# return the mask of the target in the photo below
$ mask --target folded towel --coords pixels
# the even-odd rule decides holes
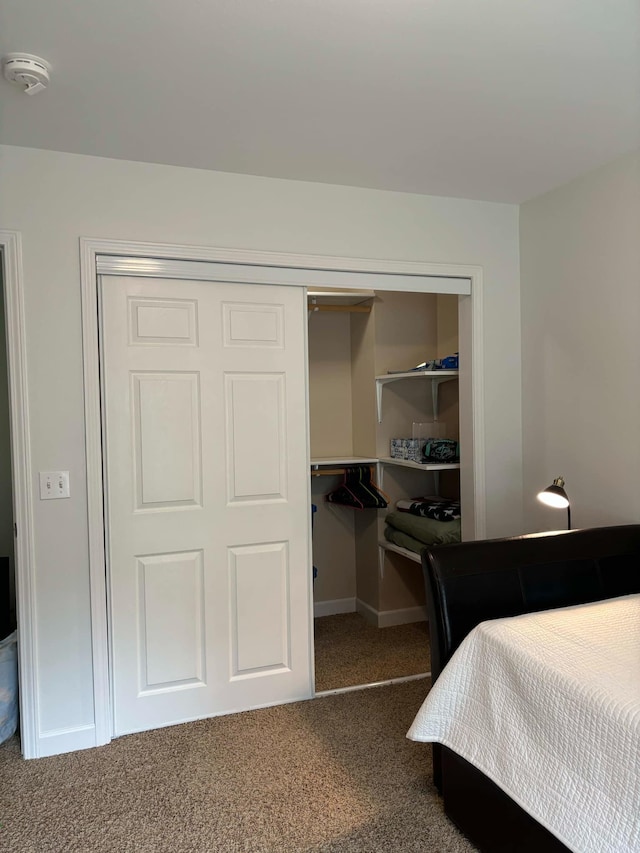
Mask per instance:
[[[461,535],[461,524],[459,518],[446,522],[438,521],[433,519],[419,517],[406,512],[395,511],[388,514],[385,519],[386,523],[427,545],[432,544],[446,544],[460,541]]]
[[[424,543],[386,524],[384,534],[386,539],[394,544],[419,554],[421,553],[422,549],[426,547]]]

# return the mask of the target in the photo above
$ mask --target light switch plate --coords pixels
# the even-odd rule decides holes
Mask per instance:
[[[70,498],[69,471],[54,471],[52,472],[39,472],[40,490],[40,498],[43,500]]]

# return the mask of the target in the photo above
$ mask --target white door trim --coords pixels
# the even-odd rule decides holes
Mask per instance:
[[[321,270],[327,273],[325,285],[332,286],[331,271],[379,274],[387,276],[387,290],[407,290],[407,282],[395,287],[392,276],[404,276],[466,279],[471,282],[470,311],[460,311],[461,322],[469,323],[472,343],[472,376],[473,492],[474,538],[483,538],[485,528],[484,425],[483,395],[482,270],[480,266],[335,257],[221,248],[186,246],[88,238],[80,238],[85,418],[89,551],[96,746],[109,742],[112,735],[108,660],[107,593],[105,578],[103,483],[98,335],[98,256],[115,256],[119,259],[147,259],[136,263],[137,274],[153,275],[154,261],[197,261],[304,270]],[[354,281],[353,288],[370,289],[371,285],[363,281]],[[287,282],[297,286],[305,286],[304,280]],[[426,286],[422,283],[415,290],[424,290]]]
[[[6,325],[11,442],[13,509],[16,528],[15,544],[16,596],[18,628],[20,725],[22,754],[26,758],[38,758],[38,716],[37,625],[34,591],[35,587],[34,540],[31,465],[24,302],[24,286],[21,239],[20,232],[0,231],[0,246],[2,253]]]

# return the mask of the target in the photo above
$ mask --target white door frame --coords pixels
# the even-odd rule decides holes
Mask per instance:
[[[349,282],[353,288],[427,292],[423,277],[467,279],[471,284],[470,300],[461,300],[459,314],[462,330],[471,340],[471,420],[465,432],[471,435],[473,454],[473,537],[482,539],[485,530],[484,457],[483,352],[482,268],[478,266],[333,257],[272,252],[81,238],[80,244],[88,517],[90,590],[96,745],[108,743],[112,738],[107,621],[107,594],[104,542],[103,469],[101,436],[100,382],[98,336],[98,256],[115,256],[127,259],[127,273],[153,276],[159,259],[165,271],[167,261],[191,261],[225,265],[220,280],[307,286],[309,271],[314,278],[320,272],[326,286],[333,286],[343,273],[361,274],[361,281]],[[253,267],[250,278],[238,265]]]
[[[2,256],[7,347],[13,508],[15,527],[15,543],[14,558],[16,585],[16,606],[18,629],[19,692],[21,747],[25,758],[37,757],[38,729],[37,624],[35,610],[35,585],[34,540],[29,415],[26,364],[26,345],[24,311],[24,284],[22,262],[21,236],[19,232],[1,230],[0,235],[0,248]]]

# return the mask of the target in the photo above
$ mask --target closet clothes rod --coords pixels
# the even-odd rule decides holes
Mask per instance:
[[[322,476],[329,476],[344,475],[347,467],[356,467],[352,465],[339,468],[327,468],[311,469],[311,476],[315,477]],[[373,466],[366,465],[372,471]]]
[[[308,303],[308,310],[310,313],[320,311],[340,312],[357,313],[371,313],[371,306],[357,305],[315,305],[312,303]]]

